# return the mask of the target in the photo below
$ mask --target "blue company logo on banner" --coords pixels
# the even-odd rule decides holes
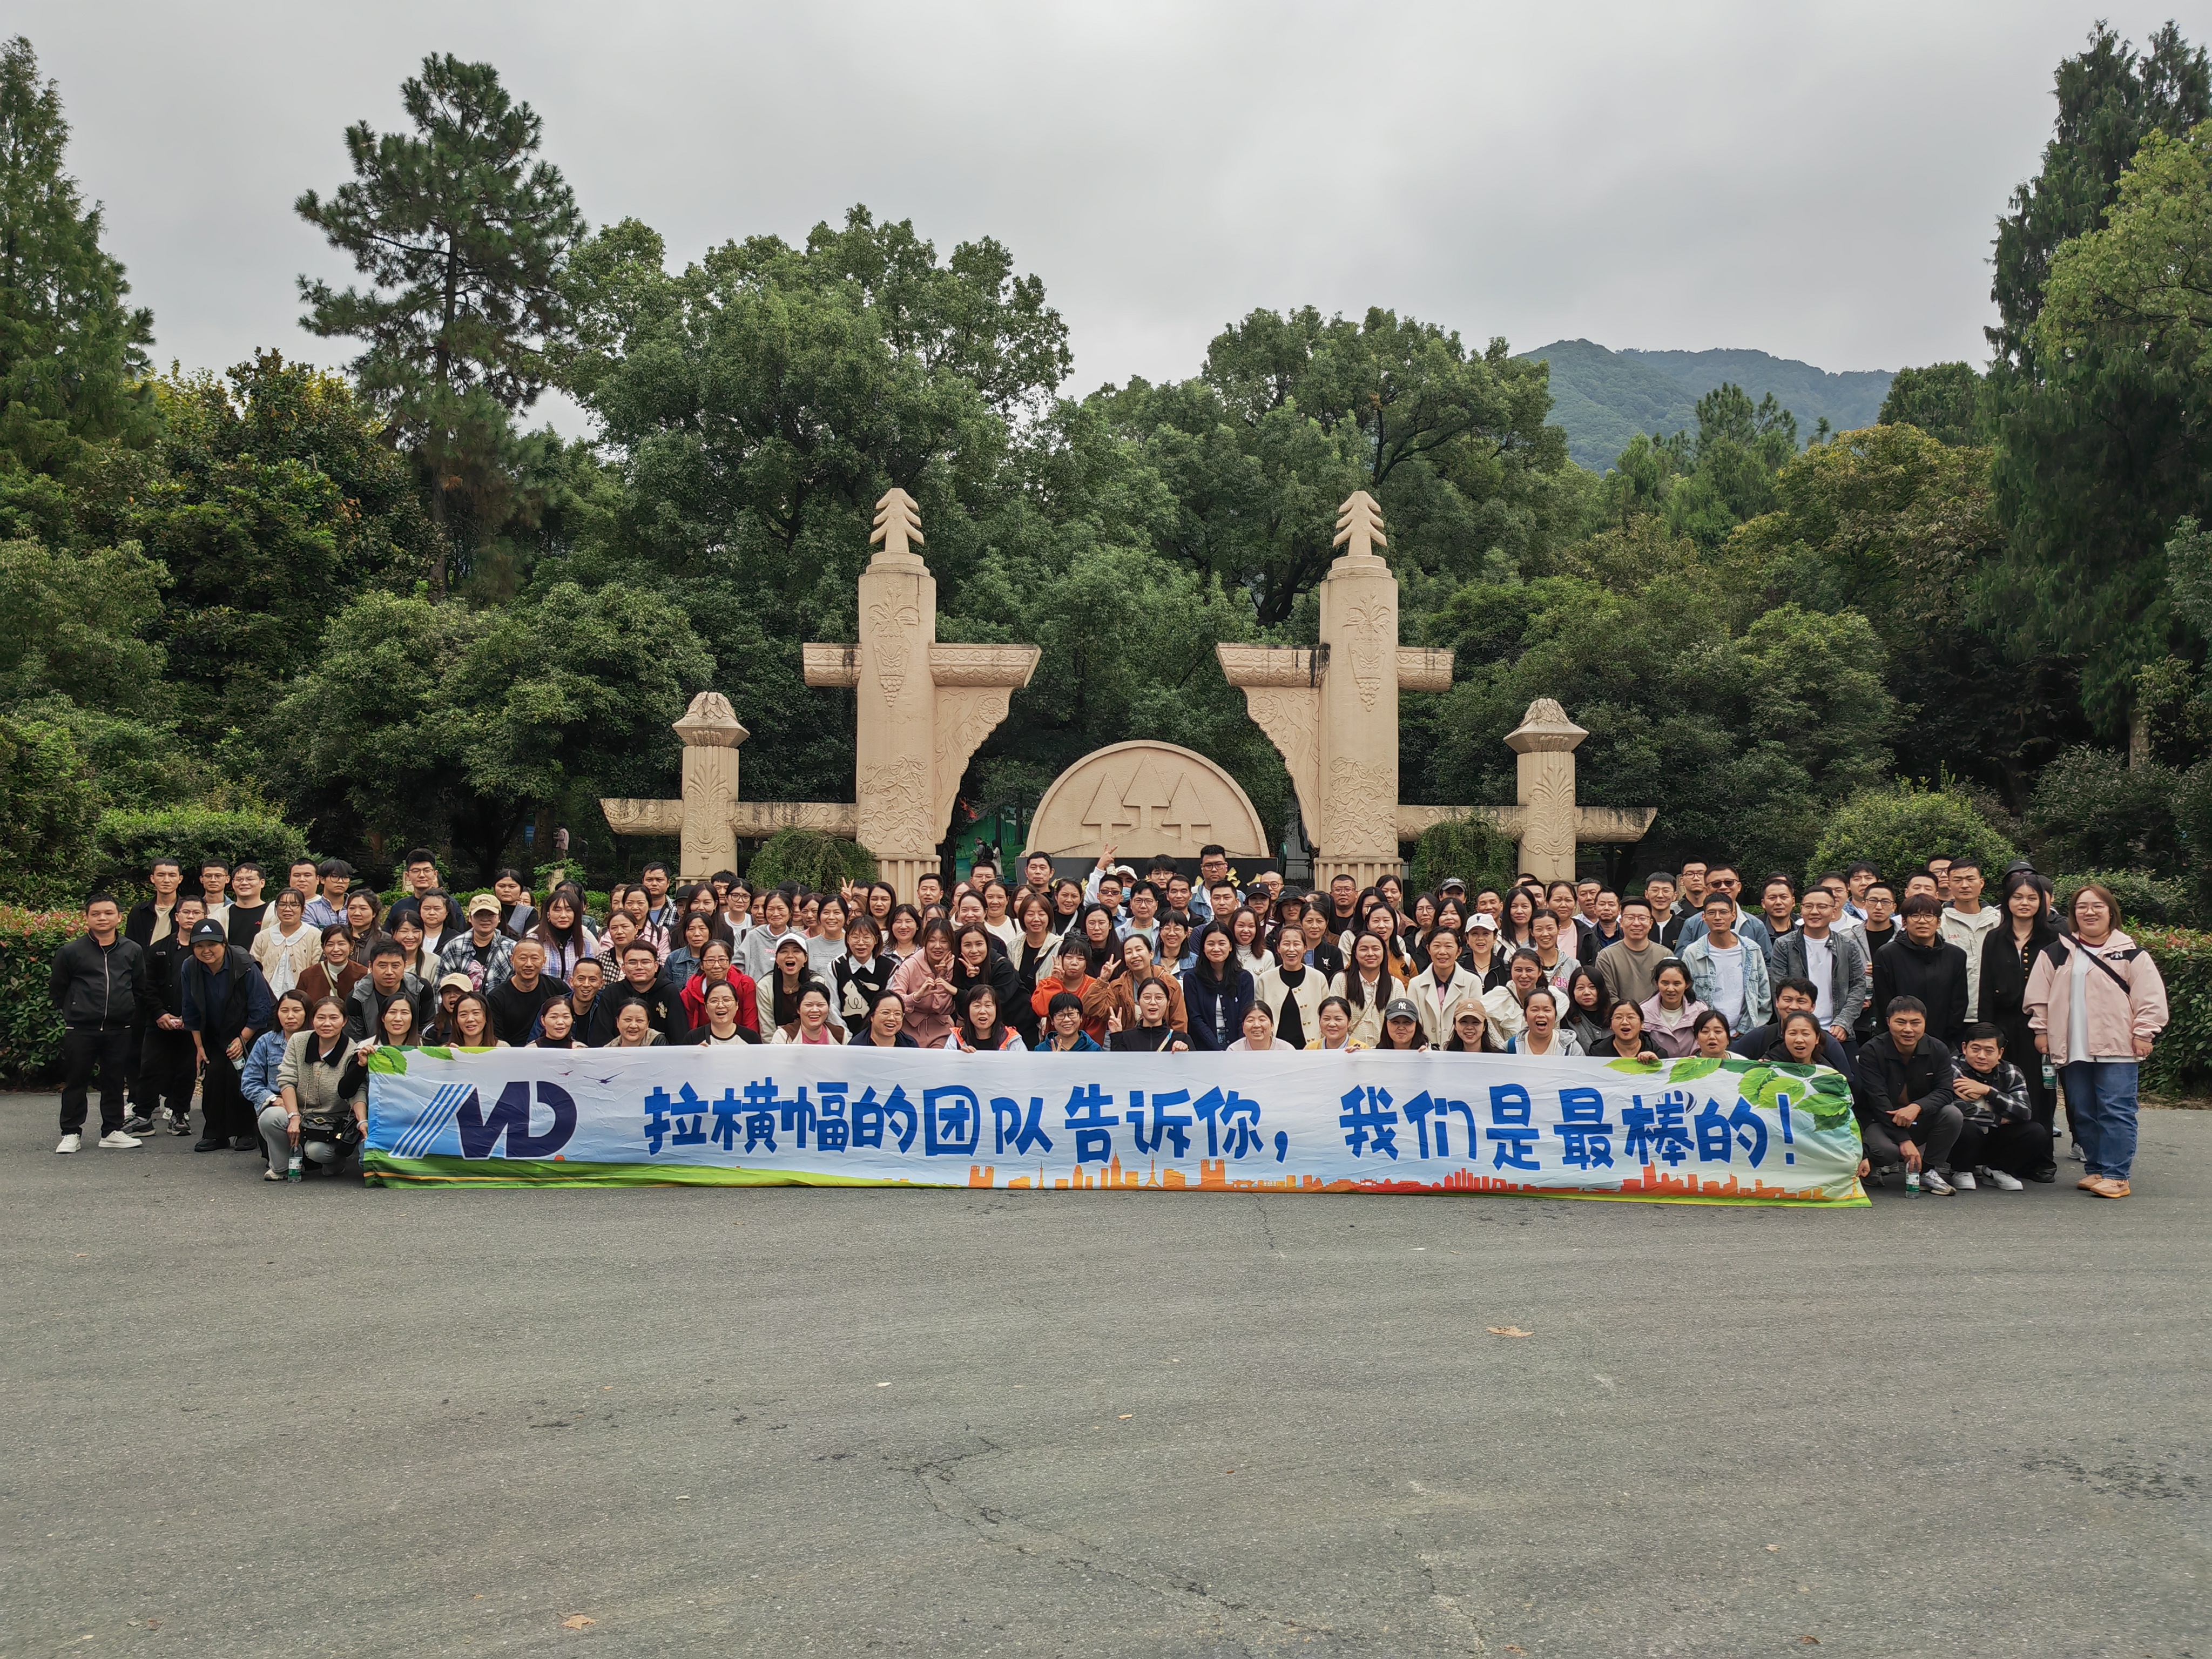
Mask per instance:
[[[1844,1079],[1825,1069],[1695,1058],[1654,1065],[1437,1054],[1085,1055],[777,1048],[383,1052],[372,1073],[366,1172],[386,1184],[823,1184],[1313,1191],[1474,1191],[1753,1203],[1863,1202],[1856,1176],[1861,1149]]]
[[[489,1116],[483,1111],[479,1092],[474,1085],[451,1081],[439,1085],[411,1122],[392,1124],[392,1152],[396,1158],[417,1159],[444,1154],[476,1161],[501,1155],[516,1160],[557,1158],[574,1135],[579,1121],[576,1103],[565,1088],[544,1079],[534,1084],[536,1103],[552,1120],[542,1134],[532,1133],[532,1083],[519,1080],[505,1084]]]

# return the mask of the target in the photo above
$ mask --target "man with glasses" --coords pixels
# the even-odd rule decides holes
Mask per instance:
[[[1735,866],[1723,862],[1710,865],[1707,878],[1709,890],[1725,896],[1737,908],[1734,932],[1742,939],[1755,945],[1771,968],[1773,936],[1763,918],[1745,911],[1741,904],[1741,878]],[[1702,914],[1686,919],[1677,939],[1677,949],[1684,949],[1706,932],[1706,920]]]

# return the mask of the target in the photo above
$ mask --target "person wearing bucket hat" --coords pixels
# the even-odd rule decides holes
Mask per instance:
[[[472,990],[487,995],[503,983],[510,973],[514,939],[501,929],[501,905],[496,895],[487,891],[476,894],[465,907],[469,932],[453,939],[441,951],[439,965],[440,976],[456,972],[468,975]]]

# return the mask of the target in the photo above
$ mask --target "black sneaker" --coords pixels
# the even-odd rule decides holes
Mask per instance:
[[[152,1132],[154,1127],[151,1121],[143,1115],[134,1113],[127,1116],[123,1127],[125,1132],[135,1135],[144,1135]]]
[[[169,1127],[172,1133],[179,1137],[191,1133],[189,1111],[179,1113],[172,1113]]]
[[[2028,1172],[2023,1178],[2027,1181],[2039,1184],[2053,1184],[2057,1176],[2057,1165],[2046,1164]]]
[[[210,1136],[204,1138],[197,1141],[192,1150],[198,1154],[228,1149],[230,1143],[226,1138]]]
[[[229,1144],[232,1150],[239,1152],[264,1151],[262,1144],[256,1137],[240,1135],[232,1138]]]

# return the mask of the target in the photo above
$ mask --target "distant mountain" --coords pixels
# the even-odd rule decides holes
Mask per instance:
[[[1714,349],[1699,351],[1610,350],[1587,340],[1560,341],[1520,356],[1549,363],[1553,400],[1553,420],[1568,432],[1571,458],[1584,467],[1603,471],[1636,434],[1695,427],[1695,400],[1723,382],[1740,384],[1755,402],[1770,392],[1796,416],[1801,439],[1808,438],[1823,415],[1834,430],[1849,430],[1872,424],[1888,391],[1893,374],[1881,370],[1834,373],[1754,349]]]

